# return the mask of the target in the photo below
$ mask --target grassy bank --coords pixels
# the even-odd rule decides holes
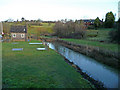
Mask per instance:
[[[118,52],[118,44],[114,44],[110,43],[112,44],[108,43],[104,43],[96,41],[91,41],[78,39],[61,39],[63,40],[71,42],[78,44],[86,45],[91,46],[99,47],[105,49],[116,52]],[[120,46],[120,45],[119,44],[119,46]]]
[[[109,33],[112,29],[113,31],[113,28],[101,28],[97,30],[87,30],[86,33],[86,37],[87,35],[86,39],[89,40],[100,41],[100,40],[104,41],[108,41],[109,39]],[[91,36],[95,36],[96,37],[91,37]]]
[[[12,44],[12,42],[10,43],[3,43],[2,53],[3,55],[3,69],[3,87],[6,88],[91,88],[91,86],[93,87],[88,81],[84,80],[80,74],[76,72],[77,71],[65,62],[63,57],[62,57],[54,51],[50,49],[49,51],[37,51],[36,48],[39,47],[45,47],[42,45],[30,45],[26,42],[17,42],[20,44]],[[13,48],[24,48],[23,51],[14,51],[10,50]],[[33,40],[32,42],[34,42]],[[37,42],[39,42],[38,40]]]

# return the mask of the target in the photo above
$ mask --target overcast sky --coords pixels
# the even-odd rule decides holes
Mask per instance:
[[[0,0],[0,21],[6,20],[10,18],[14,19],[15,20],[21,20],[21,17],[23,17],[28,20],[32,20],[40,18],[40,19],[45,20],[50,20],[55,21],[53,20],[70,19],[74,19],[72,20],[79,19],[95,19],[97,17],[105,19],[105,15],[106,13],[112,11],[115,15],[116,13],[116,21],[118,18],[118,1],[120,0]]]

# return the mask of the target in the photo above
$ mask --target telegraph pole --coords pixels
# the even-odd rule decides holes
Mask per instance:
[[[0,23],[0,34],[4,33],[3,32],[3,26],[1,21]]]

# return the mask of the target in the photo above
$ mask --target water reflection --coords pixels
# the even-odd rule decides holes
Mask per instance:
[[[60,45],[61,44],[55,43],[49,43],[49,47],[52,49],[56,50],[57,51],[64,56],[71,62],[72,62],[80,67],[83,71],[84,72],[85,72],[90,76],[94,78],[96,80],[98,80],[104,83],[104,86],[108,88],[118,88],[118,72],[115,70],[105,65],[98,62],[93,59],[79,53],[75,52],[72,50]]]

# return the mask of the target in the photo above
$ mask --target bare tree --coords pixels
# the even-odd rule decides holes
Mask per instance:
[[[59,37],[63,37],[76,38],[83,38],[85,35],[85,29],[86,29],[83,21],[80,22],[80,24],[76,23],[71,20],[69,21],[68,21],[65,23],[64,23],[60,21],[57,22],[54,27],[55,34]]]

